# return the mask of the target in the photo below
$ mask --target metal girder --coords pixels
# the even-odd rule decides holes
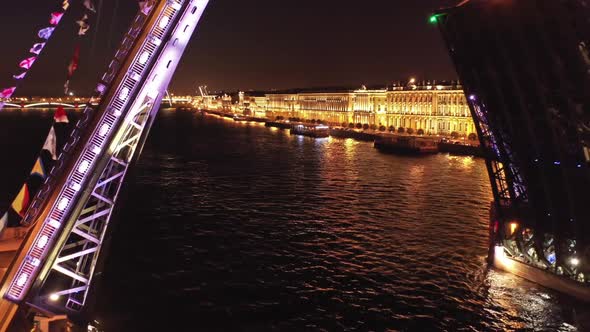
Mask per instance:
[[[86,302],[105,236],[125,175],[142,148],[161,103],[163,93],[167,87],[209,0],[175,0],[157,1],[153,0],[150,17],[139,15],[97,88],[102,98],[98,109],[87,108],[73,133],[47,183],[32,203],[25,219],[33,228],[8,275],[2,296],[12,302],[30,305],[47,313],[60,314],[74,314],[82,310]]]
[[[105,169],[75,222],[74,227],[59,253],[50,271],[45,285],[38,294],[39,298],[51,302],[51,306],[66,312],[73,311],[78,311],[85,305],[100,251],[113,210],[115,204],[130,164],[137,148],[153,107],[155,101],[147,97],[140,106],[139,111],[132,114],[133,118],[127,120],[119,132],[118,143],[112,145],[113,154],[106,165]]]

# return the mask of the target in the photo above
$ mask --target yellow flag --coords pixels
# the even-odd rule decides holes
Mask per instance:
[[[28,188],[26,182],[21,189],[19,193],[15,199],[12,204],[12,207],[15,211],[17,213],[22,217],[23,217],[28,207],[29,203],[29,193]]]
[[[36,174],[40,176],[41,176],[44,180],[46,176],[42,161],[40,157],[38,157],[32,169],[30,174],[32,175]]]

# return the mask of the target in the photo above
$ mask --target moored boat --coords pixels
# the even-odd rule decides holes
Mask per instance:
[[[290,129],[292,128],[292,124],[288,122],[282,121],[268,121],[264,123],[266,127],[273,127],[281,129]]]
[[[312,137],[316,138],[329,137],[329,127],[325,125],[305,124],[295,124],[291,129],[291,134],[296,135],[300,135]]]
[[[451,154],[460,155],[471,155],[480,157],[484,157],[484,153],[482,148],[478,145],[465,144],[458,142],[446,142],[442,141],[438,143],[438,147],[440,152],[447,152]]]
[[[380,134],[375,137],[374,147],[382,151],[404,154],[423,154],[438,153],[438,142],[436,138],[417,136],[406,136],[391,134]]]
[[[335,128],[330,128],[330,136],[341,138],[351,138],[363,141],[367,141],[371,142],[375,140],[376,135],[372,133],[368,133],[363,131],[358,131],[353,129],[347,128],[342,128],[339,127]]]

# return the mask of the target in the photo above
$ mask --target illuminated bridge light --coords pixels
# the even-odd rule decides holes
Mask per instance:
[[[19,277],[17,281],[17,286],[22,287],[26,282],[28,278],[28,274],[26,273],[22,273]]]
[[[84,173],[86,172],[89,166],[89,161],[87,160],[83,160],[80,164],[78,171],[83,174]]]
[[[62,198],[58,205],[57,209],[63,212],[66,208],[69,203],[69,201],[66,197]]]
[[[167,26],[169,22],[169,17],[167,16],[163,16],[159,24],[159,27],[163,29]]]
[[[61,226],[61,223],[54,219],[50,219],[49,224],[52,227],[57,229],[58,228]]]
[[[570,262],[572,266],[578,266],[580,262],[578,258],[574,257],[572,258],[571,258]]]
[[[125,101],[127,98],[129,93],[129,89],[126,87],[124,87],[121,91],[119,95],[119,99],[122,101]]]
[[[73,183],[71,186],[72,189],[77,192],[81,189],[81,185],[78,183]]]
[[[142,53],[139,59],[139,63],[143,65],[146,63],[149,58],[150,55],[148,51],[146,51]]]
[[[45,235],[44,235],[40,237],[38,242],[37,245],[38,248],[43,249],[46,245],[48,241],[48,237]]]
[[[95,145],[92,149],[92,152],[96,154],[99,154],[101,152],[101,148]]]
[[[36,267],[40,265],[40,260],[37,258],[32,258],[31,260],[31,264]]]
[[[109,129],[110,129],[110,126],[107,124],[103,124],[100,129],[99,134],[102,138],[103,137],[107,134]]]
[[[518,223],[514,222],[510,223],[510,233],[511,235],[514,234],[518,226]]]

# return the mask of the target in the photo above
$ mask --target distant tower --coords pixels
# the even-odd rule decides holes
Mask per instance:
[[[239,91],[238,95],[239,97],[239,105],[241,106],[245,105],[244,104],[245,93],[243,91]]]

